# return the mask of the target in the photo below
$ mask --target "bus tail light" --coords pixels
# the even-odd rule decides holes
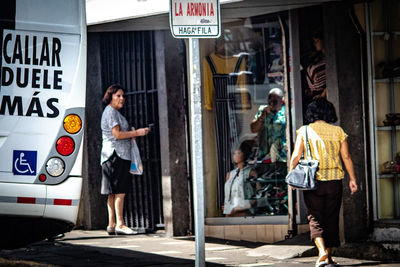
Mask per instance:
[[[41,182],[45,182],[47,178],[45,174],[41,174],[39,175],[39,179]]]
[[[64,119],[64,128],[68,133],[73,134],[79,132],[82,127],[82,121],[80,117],[78,115],[74,114],[69,114],[71,115],[67,115]]]
[[[65,169],[65,165],[62,159],[55,157],[48,159],[46,166],[46,170],[51,176],[56,177],[60,176],[64,171]]]
[[[72,154],[75,148],[75,144],[72,138],[67,136],[63,136],[58,139],[56,145],[56,149],[58,153],[64,156],[68,156],[68,155]]]

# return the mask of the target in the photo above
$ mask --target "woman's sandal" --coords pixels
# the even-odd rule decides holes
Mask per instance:
[[[315,267],[320,267],[327,266],[327,263],[324,261],[316,263]]]
[[[328,263],[326,262],[328,255],[326,254],[322,255],[318,258],[318,259],[315,265],[315,267],[318,267],[327,266]]]
[[[331,263],[327,263],[327,265],[325,266],[330,267],[337,267],[341,266],[335,259],[331,258],[332,263],[331,261]]]

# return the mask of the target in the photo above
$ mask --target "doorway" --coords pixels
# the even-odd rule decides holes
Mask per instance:
[[[125,89],[126,101],[125,107],[121,112],[127,119],[130,124],[136,128],[147,127],[151,124],[155,124],[153,130],[145,137],[136,139],[139,148],[144,170],[143,175],[133,177],[130,192],[125,198],[124,218],[127,225],[140,233],[153,231],[164,226],[161,183],[160,136],[158,124],[158,92],[156,88],[157,80],[154,37],[154,33],[150,31],[143,32],[128,32],[100,33],[100,51],[102,88],[107,88],[110,84],[119,83]]]

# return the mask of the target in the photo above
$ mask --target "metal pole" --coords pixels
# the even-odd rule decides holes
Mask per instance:
[[[201,90],[200,54],[199,51],[199,38],[189,38],[189,59],[190,81],[189,91],[190,103],[190,112],[191,150],[191,154],[193,185],[194,216],[195,228],[195,242],[196,258],[195,267],[205,267],[205,247],[204,224],[204,187],[203,164],[203,153],[202,130]]]

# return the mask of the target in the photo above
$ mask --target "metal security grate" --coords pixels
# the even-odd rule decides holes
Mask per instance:
[[[136,140],[140,150],[145,173],[141,176],[134,176],[132,181],[131,192],[126,195],[124,214],[126,224],[139,232],[152,231],[159,227],[163,227],[160,155],[158,116],[158,105],[156,83],[156,65],[153,32],[147,32],[136,32],[102,33],[100,39],[102,81],[103,90],[113,83],[120,83],[125,90],[126,100],[124,109],[121,111],[131,125],[137,128],[146,127],[151,123],[155,124],[154,130],[145,137],[141,137]]]

